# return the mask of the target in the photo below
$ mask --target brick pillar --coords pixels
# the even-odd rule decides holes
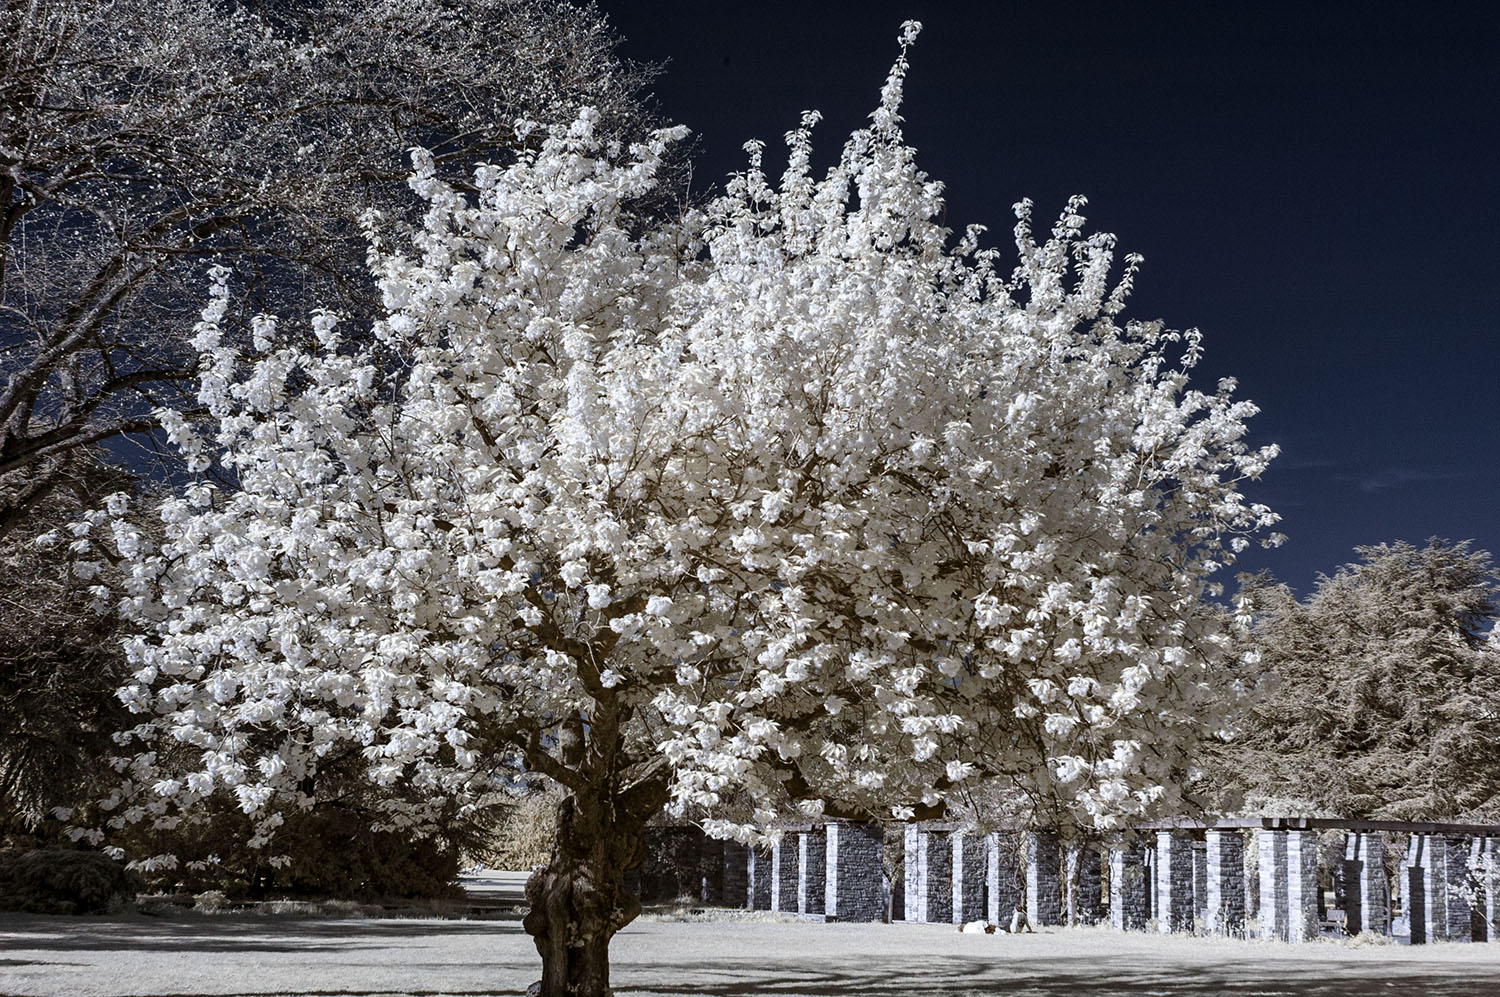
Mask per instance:
[[[1069,896],[1069,920],[1084,924],[1095,924],[1101,921],[1104,915],[1104,906],[1101,894],[1101,858],[1097,847],[1093,842],[1075,843],[1069,846],[1066,865]]]
[[[770,910],[772,898],[772,857],[769,851],[758,848],[751,848],[749,852],[748,872],[750,887],[750,908],[756,910]]]
[[[1380,935],[1389,934],[1390,907],[1387,882],[1384,867],[1384,840],[1376,833],[1350,833],[1346,838],[1343,881],[1344,885],[1346,926],[1347,933],[1353,935],[1365,932]]]
[[[1193,928],[1194,905],[1193,892],[1193,852],[1191,839],[1182,834],[1170,831],[1158,831],[1156,852],[1157,856],[1157,923],[1159,932],[1191,932]]]
[[[1291,942],[1306,942],[1320,937],[1320,921],[1318,911],[1318,892],[1320,888],[1317,873],[1317,834],[1310,830],[1291,830],[1286,833],[1287,907],[1287,940]]]
[[[987,900],[987,919],[996,925],[1009,923],[1016,905],[1024,902],[1024,875],[1017,875],[1021,865],[1017,837],[1012,834],[991,833],[985,837]]]
[[[826,831],[820,826],[798,835],[799,854],[798,871],[798,913],[805,915],[820,915],[824,913],[826,886]]]
[[[1239,831],[1212,829],[1205,831],[1204,854],[1204,923],[1209,932],[1221,935],[1239,935],[1245,930],[1246,916],[1246,896],[1243,857],[1243,840]]]
[[[794,832],[783,836],[772,848],[771,900],[771,911],[798,912],[799,904],[798,891],[800,850],[798,846],[800,835]]]
[[[1287,831],[1261,828],[1256,831],[1258,858],[1259,904],[1259,936],[1261,940],[1286,940],[1288,935],[1287,916],[1288,886]]]
[[[881,860],[882,854],[883,828],[876,824],[837,820],[826,825],[826,870],[825,913],[830,920],[858,922],[879,922],[885,919],[885,887]]]
[[[1470,902],[1473,890],[1468,862],[1470,852],[1468,839],[1460,836],[1445,836],[1441,838],[1443,844],[1445,916],[1445,936],[1449,942],[1473,942],[1472,908]]]
[[[903,868],[904,914],[906,922],[926,922],[925,889],[926,859],[925,854],[926,841],[920,829],[911,823],[904,826],[903,843]]]
[[[984,835],[960,831],[952,834],[952,893],[953,923],[960,924],[987,918]]]
[[[1057,834],[1048,830],[1028,833],[1026,840],[1027,853],[1026,872],[1026,906],[1028,917],[1038,926],[1063,924],[1061,886],[1061,852]]]
[[[950,831],[942,830],[924,830],[923,835],[927,842],[925,852],[925,921],[932,923],[952,923],[953,911],[953,856]]]
[[[723,848],[723,868],[721,878],[723,886],[721,902],[726,906],[737,908],[750,907],[749,860],[748,850],[745,845],[734,841],[725,841]]]
[[[1146,848],[1138,841],[1110,848],[1110,923],[1116,930],[1127,931],[1144,930],[1149,919],[1148,895],[1150,891],[1145,862]]]

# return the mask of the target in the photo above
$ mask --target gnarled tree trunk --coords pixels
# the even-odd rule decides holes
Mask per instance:
[[[557,838],[551,862],[531,875],[525,894],[531,908],[522,924],[532,936],[543,963],[541,997],[606,997],[610,992],[608,952],[611,937],[640,913],[640,902],[625,888],[624,871],[640,864],[644,851],[645,821],[619,812],[611,800],[574,794],[565,797],[559,806]]]

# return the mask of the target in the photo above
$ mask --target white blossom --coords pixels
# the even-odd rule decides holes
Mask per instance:
[[[478,169],[472,201],[434,178],[430,157],[418,156],[412,187],[429,205],[416,257],[371,254],[386,306],[370,347],[341,346],[322,317],[311,352],[270,339],[254,359],[222,346],[220,298],[203,312],[200,396],[215,418],[200,446],[236,473],[236,489],[215,492],[203,479],[161,504],[162,546],[128,551],[127,610],[143,637],[125,645],[136,676],[123,696],[140,718],[137,783],[186,805],[221,784],[252,814],[284,807],[334,743],[361,749],[376,782],[414,779],[437,799],[472,792],[477,751],[505,751],[546,772],[564,764],[534,732],[579,717],[589,738],[617,719],[622,758],[667,761],[672,807],[706,814],[705,829],[749,840],[722,812],[738,792],[764,802],[789,778],[819,814],[826,802],[899,814],[984,778],[1053,796],[1102,827],[1172,804],[1185,749],[1219,725],[1223,698],[1212,691],[1235,666],[1218,634],[1230,621],[1203,601],[1210,574],[1277,518],[1239,491],[1275,454],[1242,442],[1253,405],[1190,386],[1199,337],[1118,316],[1135,263],[1113,284],[1114,237],[1086,233],[1077,197],[1046,239],[1034,236],[1029,201],[1017,206],[1014,270],[993,250],[950,246],[939,185],[920,171],[898,127],[903,55],[870,127],[854,134],[825,178],[810,175],[811,116],[788,136],[792,162],[776,186],[762,172],[758,152],[712,206],[673,225],[640,225],[625,208],[647,191],[676,130],[657,133],[617,159],[600,150],[587,112],[511,164]],[[163,736],[199,751],[199,772],[160,778],[151,748]],[[377,383],[378,352],[399,358],[397,384]]]

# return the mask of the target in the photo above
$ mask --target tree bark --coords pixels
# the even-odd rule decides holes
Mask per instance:
[[[550,864],[534,872],[525,887],[530,909],[522,924],[532,936],[543,963],[540,997],[608,997],[610,990],[608,951],[611,937],[640,913],[640,902],[625,888],[624,871],[639,865],[644,855],[645,820],[621,811],[611,798],[573,792],[559,804],[557,839]]]

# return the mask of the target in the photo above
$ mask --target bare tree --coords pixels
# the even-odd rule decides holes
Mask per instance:
[[[149,429],[152,407],[194,405],[181,388],[194,362],[183,336],[204,297],[209,260],[228,258],[253,309],[311,301],[359,315],[374,305],[357,219],[370,209],[401,217],[411,146],[430,148],[444,176],[460,183],[477,160],[502,159],[517,145],[515,119],[569,120],[583,104],[597,107],[605,130],[618,135],[646,115],[641,94],[653,72],[616,59],[614,38],[598,10],[542,0],[359,0],[286,4],[216,0],[6,0],[0,19],[0,478],[0,538],[60,484],[74,480],[99,443]]]

